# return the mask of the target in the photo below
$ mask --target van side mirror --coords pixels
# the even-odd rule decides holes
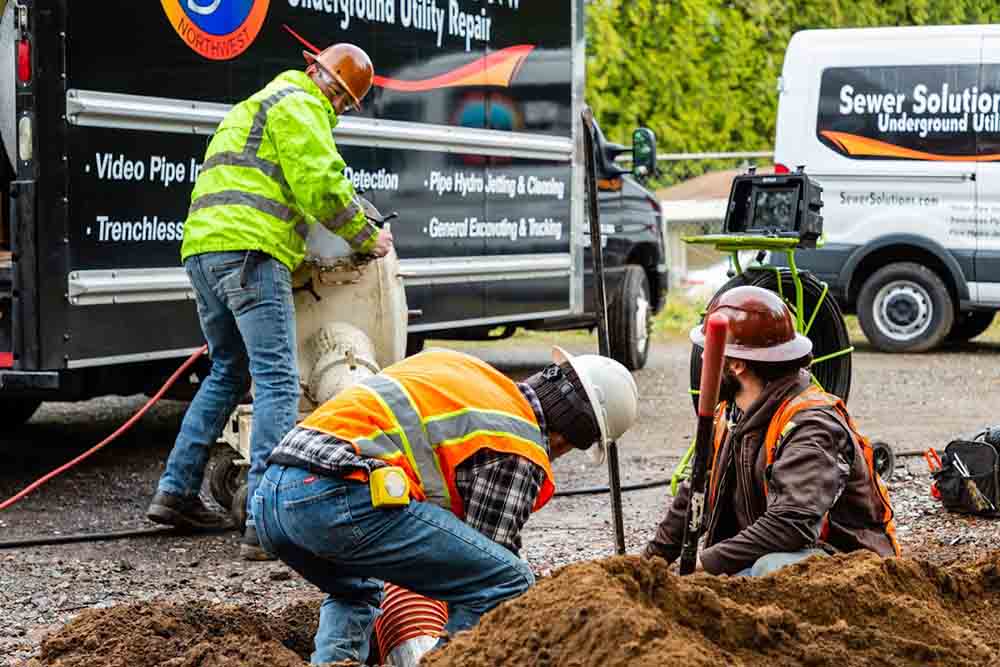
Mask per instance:
[[[632,172],[637,178],[644,179],[654,176],[657,172],[656,137],[654,132],[648,128],[641,127],[634,130],[632,144]]]

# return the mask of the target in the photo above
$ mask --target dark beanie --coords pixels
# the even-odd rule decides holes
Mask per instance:
[[[548,432],[559,432],[566,437],[573,446],[579,449],[587,449],[599,439],[600,433],[595,414],[589,403],[582,383],[568,362],[560,365],[553,364],[528,378],[525,382],[534,390],[542,408]]]

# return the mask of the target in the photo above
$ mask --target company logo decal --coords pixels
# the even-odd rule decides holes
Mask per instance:
[[[265,20],[270,0],[160,0],[163,8],[172,26],[181,38],[190,48],[206,58],[214,60],[229,60],[243,53],[255,40]]]
[[[433,77],[417,80],[404,80],[375,75],[374,84],[383,88],[403,92],[422,92],[446,88],[480,86],[510,87],[524,61],[535,48],[535,45],[515,45],[477,59],[465,65]],[[321,51],[288,26],[284,25],[285,29],[302,44],[315,53]]]
[[[894,144],[850,133],[828,130],[821,130],[819,134],[833,144],[837,151],[846,156],[894,159],[905,159],[929,161],[964,162],[987,162],[1000,160],[1000,154],[964,155],[946,155],[902,147]]]

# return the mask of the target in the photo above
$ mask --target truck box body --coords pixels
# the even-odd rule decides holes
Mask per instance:
[[[949,322],[957,339],[963,322],[974,318],[987,323],[1000,304],[1000,52],[1000,26],[919,27],[805,31],[795,34],[787,49],[780,86],[775,161],[792,169],[801,166],[824,187],[825,248],[797,253],[797,263],[827,281],[848,311],[857,312],[866,331],[882,349],[923,350],[949,336]],[[884,266],[908,263],[894,280],[871,279]],[[939,298],[942,284],[948,298]]]
[[[10,275],[0,329],[0,351],[16,371],[49,373],[41,382],[64,387],[73,370],[166,360],[173,364],[203,344],[190,287],[180,263],[179,248],[191,193],[210,135],[230,106],[251,95],[283,70],[304,68],[302,53],[344,40],[362,46],[375,62],[377,79],[359,114],[344,115],[333,135],[348,165],[347,175],[380,210],[400,212],[392,228],[403,269],[413,332],[432,336],[504,324],[550,326],[587,320],[584,289],[586,229],[579,117],[584,87],[583,3],[455,0],[174,0],[90,4],[60,0],[10,0],[4,10],[1,28],[14,46],[2,59],[0,121],[12,196],[5,206],[11,260],[0,260],[0,282]],[[665,271],[658,215],[642,200],[642,223],[629,233],[627,216],[610,225],[643,239],[625,242],[616,270],[643,242],[655,258],[647,264],[653,301],[660,303]],[[639,187],[626,178],[627,186],[605,196],[614,210],[628,207],[623,193]],[[29,48],[30,78],[20,80],[24,48]]]

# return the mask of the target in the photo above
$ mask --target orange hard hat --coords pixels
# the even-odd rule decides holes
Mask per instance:
[[[757,286],[739,286],[717,295],[710,303],[705,317],[706,322],[713,313],[720,312],[728,317],[729,325],[725,355],[732,358],[768,362],[792,361],[807,356],[812,350],[812,341],[795,330],[794,317],[785,302],[774,292]],[[690,339],[697,345],[704,347],[705,337],[702,324],[691,330]]]
[[[314,54],[308,51],[303,51],[303,56],[309,65],[315,64],[325,70],[343,89],[351,98],[356,108],[360,108],[361,101],[366,95],[371,87],[374,75],[374,69],[370,58],[364,50],[352,44],[344,43],[339,43],[328,47],[318,54]]]

